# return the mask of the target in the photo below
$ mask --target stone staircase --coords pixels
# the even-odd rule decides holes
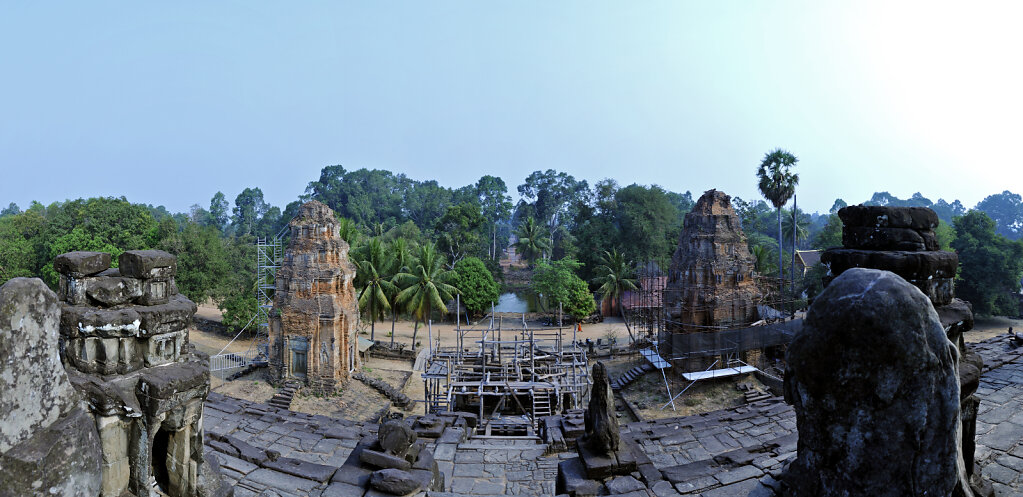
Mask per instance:
[[[648,372],[654,370],[653,365],[648,362],[643,363],[630,369],[625,373],[611,382],[611,386],[613,390],[618,391]]]
[[[745,399],[747,403],[751,403],[772,398],[771,394],[759,391],[752,384],[747,382],[736,384],[737,389],[744,393]]]
[[[287,410],[290,408],[295,392],[300,388],[301,384],[299,382],[291,381],[287,381],[284,385],[269,401],[268,404],[274,407]]]

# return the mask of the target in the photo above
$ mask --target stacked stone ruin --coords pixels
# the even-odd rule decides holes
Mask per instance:
[[[821,258],[829,271],[825,278],[826,290],[811,307],[803,328],[789,349],[785,381],[786,399],[795,405],[800,432],[799,456],[792,466],[793,481],[803,482],[794,495],[808,495],[841,494],[841,490],[870,484],[876,495],[899,495],[911,488],[946,489],[950,477],[958,495],[985,494],[991,490],[974,473],[974,440],[979,399],[975,396],[984,360],[964,344],[963,333],[974,326],[970,304],[954,297],[953,281],[958,263],[957,254],[939,250],[935,234],[938,218],[931,209],[859,205],[843,208],[838,213],[843,222],[843,247],[825,251]],[[922,430],[906,441],[894,433],[910,433],[914,429]],[[855,455],[864,451],[873,451],[868,460]],[[930,468],[931,473],[905,467]],[[872,474],[870,479],[847,481]],[[872,433],[865,440],[863,430]]]
[[[356,345],[359,315],[354,286],[355,266],[349,259],[349,245],[340,237],[338,221],[330,208],[316,200],[304,204],[290,224],[290,243],[281,267],[277,272],[273,307],[270,320],[269,341],[269,372],[272,380],[277,382],[292,379],[302,380],[315,390],[328,393],[348,379],[350,373],[359,367],[360,360]]]
[[[47,335],[36,350],[47,352],[33,361],[45,370],[52,384],[28,393],[28,397],[51,398],[49,412],[60,406],[72,406],[82,398],[89,427],[82,426],[80,410],[72,408],[70,421],[59,421],[38,434],[65,451],[66,460],[50,464],[88,467],[75,474],[61,476],[79,487],[65,493],[55,490],[47,493],[64,495],[135,496],[168,495],[174,497],[230,494],[230,489],[221,485],[216,461],[206,461],[203,446],[203,404],[209,390],[208,357],[197,352],[188,344],[188,329],[197,306],[177,291],[174,281],[177,259],[164,251],[125,251],[119,258],[119,268],[111,268],[110,254],[94,252],[75,252],[59,255],[53,263],[60,276],[58,297],[37,280],[13,281],[4,286],[5,291],[20,292],[33,298],[32,323]],[[52,435],[57,426],[66,426],[72,420],[79,425],[76,432],[66,432],[66,439]],[[39,464],[26,468],[25,478],[46,468]],[[59,350],[59,357],[48,350]]]
[[[672,333],[714,333],[714,330],[752,324],[757,318],[757,304],[759,291],[754,281],[754,264],[739,219],[732,206],[730,197],[723,192],[711,189],[703,194],[690,212],[686,214],[678,246],[673,256],[668,282],[664,292],[665,306],[671,322],[669,326]],[[685,370],[706,369],[714,358],[694,359],[683,365]],[[668,349],[669,357],[680,356],[690,351]]]

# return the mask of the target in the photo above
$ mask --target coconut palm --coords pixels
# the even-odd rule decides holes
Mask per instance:
[[[809,221],[805,214],[800,210],[796,210],[795,221],[790,210],[786,210],[785,214],[782,218],[782,233],[785,240],[792,240],[801,241],[806,240],[809,236]]]
[[[397,238],[391,242],[388,248],[389,256],[392,262],[393,271],[392,282],[393,284],[397,274],[410,271],[410,265],[413,260],[412,253],[408,243],[404,238]],[[391,308],[392,312],[391,347],[393,348],[394,342],[396,317],[399,311],[399,306],[396,300],[398,294],[402,288],[395,284],[393,292],[389,296],[392,304]]]
[[[757,171],[758,187],[763,196],[776,208],[778,223],[779,268],[783,267],[782,250],[782,222],[781,209],[794,194],[799,180],[798,174],[789,171],[799,161],[793,154],[782,149],[775,149],[765,155]]]
[[[528,217],[519,227],[514,233],[517,239],[516,248],[527,261],[531,264],[535,262],[537,258],[542,257],[545,252],[550,249],[550,245],[547,233],[543,227],[537,224],[534,218]]]
[[[457,277],[455,272],[444,268],[443,256],[439,254],[433,243],[421,245],[418,252],[418,258],[410,272],[397,273],[394,282],[403,289],[397,295],[396,302],[413,313],[416,318],[412,340],[414,351],[419,322],[428,320],[435,308],[445,308],[445,302],[450,301],[458,290],[448,283]]]
[[[622,297],[625,291],[637,289],[635,280],[631,278],[632,272],[631,263],[625,261],[624,256],[615,249],[609,252],[605,250],[599,260],[599,264],[595,270],[598,276],[594,280],[595,284],[600,285],[597,291],[601,296],[602,301],[612,301],[617,302],[622,318],[625,322],[631,341],[635,341],[631,328],[625,315],[622,303]]]
[[[754,262],[754,270],[759,274],[766,276],[774,273],[777,268],[774,265],[771,260],[772,256],[770,248],[763,245],[758,244],[751,247],[751,252]]]
[[[371,321],[371,340],[375,340],[375,320],[391,308],[388,295],[396,294],[397,287],[390,281],[393,264],[385,252],[382,244],[378,238],[371,238],[363,247],[364,257],[357,263],[363,286],[359,299],[360,308],[364,311],[368,310]]]

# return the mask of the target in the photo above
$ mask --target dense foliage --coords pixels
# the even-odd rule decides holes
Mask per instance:
[[[1019,301],[1020,281],[1023,276],[1023,242],[1010,240],[996,232],[996,223],[983,212],[974,210],[954,220],[956,236],[951,245],[959,255],[960,271],[956,281],[956,295],[973,305],[974,312],[981,314],[1003,314],[1015,316],[1019,314]]]
[[[545,302],[551,312],[556,312],[560,303],[564,312],[578,320],[585,318],[596,311],[596,302],[586,283],[576,273],[582,264],[569,257],[554,261],[541,261],[537,263],[533,275],[532,288]]]
[[[492,303],[496,303],[500,295],[500,289],[493,276],[481,259],[474,257],[469,257],[460,260],[453,268],[457,275],[452,284],[458,289],[461,295],[461,302],[470,314],[479,315],[489,312]]]

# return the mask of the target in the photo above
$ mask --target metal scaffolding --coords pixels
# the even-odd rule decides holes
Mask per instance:
[[[283,235],[288,230],[283,230],[273,237],[262,237],[256,239],[256,276],[255,295],[257,300],[256,333],[255,344],[258,354],[267,355],[270,315],[273,306],[277,271],[280,267],[283,254]]]
[[[566,342],[563,327],[531,329],[526,324],[523,316],[521,328],[506,329],[502,325],[502,320],[491,317],[489,328],[462,328],[460,324],[456,327],[457,343],[454,347],[432,347],[423,377],[425,385],[425,401],[427,412],[459,411],[476,412],[482,424],[501,414],[527,416],[535,428],[539,418],[572,409],[583,408],[588,401],[592,380],[588,373],[586,351],[573,340]]]

